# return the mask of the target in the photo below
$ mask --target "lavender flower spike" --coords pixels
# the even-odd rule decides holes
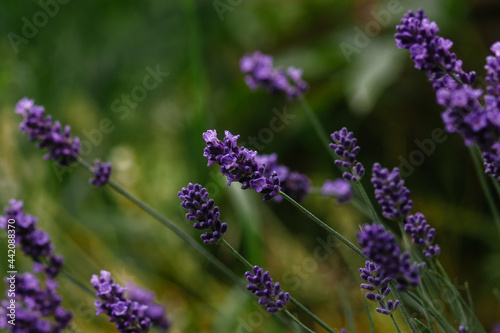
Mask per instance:
[[[424,249],[422,251],[425,257],[430,258],[439,255],[440,251],[440,248],[438,244],[433,245],[434,238],[436,233],[435,229],[430,227],[426,220],[425,216],[421,213],[416,212],[416,214],[408,216],[405,221],[404,228],[405,232],[412,237],[412,241],[418,246],[422,247]]]
[[[43,271],[50,278],[55,278],[58,274],[63,264],[63,257],[53,254],[53,245],[48,234],[41,230],[36,228],[36,223],[38,222],[38,218],[24,213],[23,206],[23,201],[19,201],[11,199],[8,206],[5,207],[5,216],[0,216],[0,228],[7,229],[7,223],[9,219],[15,219],[16,235],[16,243],[25,254],[33,259],[34,263],[34,271],[37,272]]]
[[[398,284],[398,290],[404,290],[416,286],[420,283],[419,273],[416,265],[410,263],[410,254],[407,252],[402,254],[400,249],[395,240],[394,236],[390,232],[385,230],[381,225],[375,223],[364,225],[361,232],[357,232],[358,242],[362,248],[362,252],[379,267],[379,271],[381,275],[389,279],[394,279]]]
[[[181,188],[183,189],[177,193],[179,197],[182,201],[181,206],[190,212],[185,215],[189,220],[198,221],[192,226],[195,228],[201,230],[211,229],[211,232],[202,233],[201,238],[205,244],[214,243],[218,243],[227,230],[227,223],[220,221],[219,207],[214,205],[214,199],[208,199],[208,191],[199,184],[188,183],[188,187]]]
[[[356,156],[360,149],[360,147],[356,145],[357,139],[354,137],[353,132],[349,132],[345,126],[340,131],[336,131],[330,135],[334,142],[329,145],[340,159],[335,161],[335,164],[344,168],[349,169],[350,172],[343,172],[343,178],[351,182],[355,182],[359,180],[363,177],[365,170],[362,164],[356,160]]]
[[[112,164],[109,162],[104,162],[104,163],[99,160],[95,160],[93,169],[94,177],[89,180],[90,183],[96,186],[101,186],[106,185],[109,181],[111,175],[112,169]]]
[[[389,294],[391,290],[389,286],[390,279],[383,274],[382,274],[380,266],[370,261],[365,261],[365,268],[359,268],[360,276],[366,283],[363,283],[359,286],[369,292],[364,295],[368,300],[376,302],[380,305],[380,308],[376,308],[376,311],[387,316],[398,309],[399,304],[399,300],[394,301],[392,300],[385,301],[385,299]]]
[[[99,275],[93,275],[90,281],[95,289],[98,300],[95,301],[96,311],[96,315],[103,313],[109,316],[109,321],[114,323],[118,331],[124,333],[139,333],[148,332],[150,328],[154,325],[163,331],[169,327],[169,324],[165,325],[163,320],[164,314],[157,315],[156,311],[148,312],[151,302],[150,295],[145,296],[143,292],[133,291],[131,297],[127,298],[124,293],[126,289],[115,283],[109,272],[102,270]]]
[[[404,186],[404,182],[399,173],[399,168],[394,168],[390,173],[387,168],[382,168],[379,163],[375,163],[372,170],[373,173],[371,181],[373,183],[375,190],[375,196],[382,209],[382,213],[384,217],[395,220],[405,218],[411,211],[413,207],[413,201],[409,199],[410,191]]]
[[[264,272],[262,268],[254,266],[252,272],[247,271],[245,274],[246,280],[251,284],[247,285],[247,290],[248,290],[260,297],[259,304],[265,306],[267,311],[272,313],[277,312],[285,308],[290,298],[289,293],[281,291],[279,282],[274,283],[268,271]]]
[[[224,141],[218,140],[216,130],[209,130],[202,135],[206,143],[203,156],[207,157],[208,161],[208,166],[215,163],[221,166],[220,172],[228,178],[228,186],[233,182],[240,182],[243,189],[251,188],[260,193],[265,194],[262,200],[269,200],[278,195],[280,190],[280,181],[275,171],[271,175],[266,177],[266,165],[263,163],[259,165],[256,160],[257,152],[238,146],[237,141],[239,135],[233,136],[229,131],[225,131]]]
[[[8,324],[12,332],[28,332],[51,333],[58,333],[62,332],[69,327],[73,317],[71,312],[67,311],[61,306],[62,298],[57,293],[57,283],[49,279],[45,279],[45,288],[43,288],[38,278],[29,272],[16,276],[15,281],[16,288],[15,297],[15,326]],[[7,300],[2,300],[0,308],[0,313],[8,311],[8,307],[13,305]],[[5,329],[8,323],[0,321],[0,329]],[[7,278],[5,283],[9,284],[13,282]],[[7,290],[5,295],[12,299]]]
[[[45,116],[45,111],[43,106],[38,106],[34,104],[34,100],[23,98],[17,104],[15,108],[15,113],[21,114],[24,118],[20,125],[20,130],[24,133],[29,135],[29,140],[33,142],[38,142],[37,147],[49,151],[43,158],[55,160],[59,166],[69,166],[75,161],[80,151],[80,142],[78,137],[72,137],[69,126],[62,127],[58,120],[52,124],[52,116]]]
[[[243,73],[246,74],[245,81],[249,88],[253,90],[261,87],[265,89],[270,93],[276,93],[281,92],[285,93],[288,99],[293,99],[302,95],[307,89],[307,83],[302,80],[302,70],[292,67],[287,68],[286,70],[276,69],[273,66],[273,58],[269,55],[265,55],[258,51],[255,52],[255,53],[243,56],[240,61],[240,68]]]

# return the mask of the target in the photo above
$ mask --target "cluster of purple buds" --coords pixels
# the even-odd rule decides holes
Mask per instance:
[[[494,43],[490,48],[494,55],[487,56],[485,68],[487,72],[485,80],[487,84],[485,96],[482,90],[471,88],[476,76],[475,72],[465,73],[462,69],[462,61],[457,59],[456,55],[449,50],[454,43],[437,35],[439,30],[435,22],[430,22],[421,9],[416,13],[410,11],[403,17],[401,24],[397,26],[396,42],[398,47],[408,49],[417,69],[426,71],[436,91],[437,103],[445,108],[442,117],[446,130],[453,133],[458,133],[465,139],[465,144],[469,146],[477,143],[483,154],[485,172],[500,182],[500,93],[500,42]],[[481,105],[480,98],[484,97],[485,106]]]
[[[266,168],[265,164],[259,165],[256,160],[257,152],[248,149],[244,147],[239,147],[237,144],[238,135],[233,136],[229,131],[225,131],[224,141],[218,140],[216,130],[209,130],[202,135],[206,143],[203,156],[208,159],[208,166],[215,163],[221,166],[220,172],[227,177],[228,185],[234,182],[240,182],[243,189],[251,188],[260,193],[265,194],[263,200],[269,200],[278,195],[280,190],[280,181],[275,171],[270,176],[266,177]]]
[[[158,316],[157,309],[153,311],[153,317],[148,316],[149,302],[149,297],[146,303],[139,302],[126,297],[125,292],[126,289],[115,283],[109,272],[102,270],[99,276],[93,275],[90,281],[95,289],[98,300],[95,301],[96,311],[96,315],[103,313],[109,317],[109,321],[114,323],[119,332],[128,333],[139,333],[148,332],[151,327],[157,323],[162,325],[155,327],[165,330],[169,327],[168,320],[164,317],[164,313]],[[134,296],[140,298],[144,298],[144,295],[138,295],[137,290]]]
[[[195,184],[189,183],[187,187],[182,188],[178,193],[179,198],[182,199],[181,206],[190,212],[185,215],[190,221],[196,221],[193,226],[195,228],[199,230],[206,230],[210,228],[211,232],[202,233],[201,238],[205,244],[218,243],[227,230],[227,223],[220,221],[220,216],[219,207],[214,205],[214,199],[208,199],[209,192],[199,184]]]
[[[1,304],[4,311],[8,314],[12,313],[14,307],[15,320],[10,323],[0,320],[0,329],[6,329],[8,324],[13,332],[57,333],[62,332],[69,327],[73,317],[71,312],[64,309],[61,305],[62,298],[57,294],[57,283],[49,279],[45,279],[45,287],[43,287],[37,277],[29,273],[12,276],[5,279],[8,285],[15,284],[15,303],[4,299]],[[6,314],[2,314],[2,320]],[[7,290],[6,295],[8,294],[9,290]],[[13,299],[9,296],[8,299]]]
[[[476,72],[466,73],[462,70],[462,61],[457,59],[456,55],[449,51],[454,44],[451,40],[438,36],[439,29],[436,23],[428,19],[421,8],[416,14],[410,10],[402,19],[401,24],[396,27],[397,32],[395,36],[396,44],[398,48],[408,49],[417,69],[428,72],[428,76],[434,83],[435,89],[441,86],[443,77],[447,75],[454,75],[464,83],[471,84],[475,81]]]
[[[372,177],[371,181],[375,189],[375,197],[382,208],[382,213],[384,217],[395,220],[400,219],[404,219],[411,211],[413,207],[413,202],[410,198],[410,192],[404,185],[404,181],[401,177],[398,168],[394,168],[390,173],[387,168],[382,168],[379,163],[375,163],[372,170]]]
[[[274,153],[269,155],[257,155],[255,159],[258,165],[265,165],[264,177],[271,177],[275,171],[280,182],[281,191],[285,193],[295,200],[300,201],[304,199],[310,192],[311,182],[309,178],[304,174],[295,171],[291,171],[289,167],[277,164],[277,154]],[[279,202],[283,199],[280,194],[272,199]]]
[[[148,307],[145,312],[145,315],[151,319],[152,325],[159,328],[163,330],[168,330],[171,324],[170,320],[166,317],[166,310],[164,306],[160,304],[155,302],[155,295],[153,292],[135,285],[129,281],[126,285],[126,290],[129,300],[133,302],[137,302],[145,305]]]
[[[440,248],[438,244],[432,244],[434,240],[436,231],[427,223],[425,216],[421,213],[417,212],[417,213],[413,215],[409,215],[406,219],[404,223],[404,230],[407,234],[411,236],[413,243],[420,247],[424,248],[422,251],[425,257],[430,258],[437,256],[440,252]]]
[[[37,218],[28,214],[25,214],[23,208],[23,202],[12,199],[9,202],[10,206],[5,206],[5,216],[0,216],[0,228],[4,229],[8,229],[8,222],[11,218],[16,221],[14,225],[16,229],[15,238],[16,246],[20,246],[21,250],[28,256],[32,258],[34,262],[34,271],[38,272],[42,271],[51,279],[55,278],[58,274],[63,264],[63,257],[53,254],[53,245],[48,234],[41,230],[36,228]]]
[[[359,268],[360,276],[366,283],[362,283],[359,287],[368,291],[365,295],[367,299],[378,303],[380,307],[376,308],[376,311],[387,316],[398,309],[399,304],[399,300],[394,301],[392,300],[384,301],[391,291],[389,285],[390,279],[381,272],[380,266],[370,261],[365,261],[365,268]]]
[[[17,104],[15,108],[15,112],[22,115],[24,118],[20,125],[20,130],[24,133],[29,135],[29,140],[33,142],[38,142],[37,148],[49,150],[47,154],[43,157],[46,159],[51,159],[61,166],[69,166],[75,161],[80,151],[80,142],[78,137],[72,137],[69,126],[62,127],[58,120],[53,123],[51,116],[45,115],[45,111],[43,106],[34,105],[34,100],[23,98]]]
[[[240,68],[243,73],[246,74],[245,81],[249,88],[254,90],[260,87],[264,88],[270,93],[277,93],[281,92],[285,93],[288,99],[293,99],[302,95],[307,89],[307,83],[302,80],[302,70],[293,67],[289,67],[285,70],[281,69],[275,69],[273,66],[273,58],[269,55],[265,55],[258,51],[251,54],[243,56],[240,61]]]
[[[353,197],[353,193],[351,188],[351,184],[347,181],[340,178],[334,181],[330,180],[326,180],[321,189],[322,194],[327,197],[331,196],[335,197],[338,204],[345,204],[350,203]]]
[[[345,127],[331,134],[331,138],[334,142],[329,145],[340,159],[335,161],[335,164],[344,168],[349,169],[349,172],[344,172],[343,177],[346,181],[355,182],[359,180],[363,177],[365,170],[362,164],[356,160],[356,154],[360,151],[360,147],[356,145],[357,141],[352,132],[349,132]]]
[[[419,274],[417,265],[410,262],[410,255],[408,252],[402,253],[399,246],[397,244],[393,234],[385,230],[380,224],[374,223],[364,225],[361,231],[357,233],[358,242],[362,249],[362,252],[374,263],[379,267],[381,275],[391,280],[395,280],[398,284],[398,290],[404,290],[417,286],[420,282]]]
[[[102,162],[99,160],[95,160],[94,162],[93,171],[94,177],[89,180],[90,183],[96,186],[101,186],[105,185],[109,182],[112,170],[112,164],[109,162]]]
[[[279,282],[274,283],[268,271],[264,272],[262,268],[255,266],[253,268],[253,272],[247,271],[245,274],[246,280],[250,283],[247,287],[247,289],[259,297],[258,304],[265,306],[267,311],[271,313],[277,312],[285,308],[290,298],[289,293],[281,291]]]

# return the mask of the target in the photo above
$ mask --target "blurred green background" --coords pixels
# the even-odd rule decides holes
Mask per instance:
[[[259,153],[277,152],[281,163],[310,176],[315,187],[340,175],[297,102],[260,91],[250,93],[237,66],[241,55],[258,50],[275,56],[275,65],[304,68],[304,79],[311,85],[306,97],[329,133],[346,126],[355,132],[362,150],[358,156],[368,170],[376,160],[387,167],[397,166],[418,148],[414,140],[429,139],[435,128],[442,128],[440,112],[424,74],[415,70],[406,50],[397,50],[393,38],[394,28],[408,8],[423,8],[440,27],[442,35],[455,41],[454,50],[467,70],[476,70],[481,78],[489,46],[500,37],[500,5],[494,0],[395,1],[397,10],[384,21],[380,31],[356,47],[357,28],[361,31],[394,1],[257,0],[183,1],[15,1],[0,2],[0,204],[5,206],[10,198],[24,199],[26,212],[40,217],[39,227],[47,231],[75,278],[89,285],[90,276],[105,268],[122,284],[129,280],[154,291],[173,321],[172,332],[293,332],[292,328],[261,313],[254,298],[238,288],[168,230],[108,188],[96,188],[88,184],[89,173],[78,167],[65,170],[57,168],[18,131],[20,116],[12,112],[18,99],[29,96],[64,124],[71,124],[73,133],[86,142],[83,156],[89,161],[99,158],[113,162],[113,178],[198,238],[200,234],[185,220],[176,192],[191,181],[206,185],[221,209],[222,220],[229,222],[228,241],[255,263],[270,271],[274,279],[334,328],[346,327],[344,293],[349,297],[358,332],[367,332],[368,323],[359,286],[357,270],[364,263],[340,244],[323,261],[311,260],[315,249],[327,238],[324,232],[286,203],[262,202],[258,193],[227,186],[215,167],[206,168],[201,134],[208,129],[229,130],[246,142],[250,136],[259,137]],[[436,231],[443,264],[461,292],[469,281],[478,316],[488,329],[500,317],[499,300],[494,295],[500,284],[498,236],[467,151],[460,136],[450,135],[406,178],[417,210],[423,212]],[[115,332],[104,316],[94,317],[93,299],[62,276],[58,277],[65,307],[75,312],[75,328],[82,332]],[[353,241],[360,224],[370,222],[352,206],[337,207],[331,200],[311,195],[302,204]],[[244,268],[225,248],[209,247],[213,253],[243,278]],[[266,136],[275,112],[286,112],[294,116],[282,130]],[[149,72],[156,70],[163,72],[155,88],[141,89]],[[378,332],[392,331],[390,319],[373,312]],[[357,48],[349,58],[342,51],[343,42]],[[31,263],[18,255],[21,270],[31,270]],[[373,195],[368,175],[362,182]],[[1,251],[0,259],[4,268],[7,251]],[[299,313],[303,322],[314,327],[310,319]],[[134,92],[137,98],[129,102],[123,99]]]

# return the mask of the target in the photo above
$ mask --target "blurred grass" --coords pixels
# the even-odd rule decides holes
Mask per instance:
[[[102,135],[102,142],[93,146],[86,159],[100,158],[113,161],[114,178],[135,194],[184,227],[194,238],[199,236],[183,218],[176,192],[190,181],[212,186],[211,193],[221,207],[222,218],[229,223],[228,240],[254,262],[264,266],[285,289],[295,288],[297,271],[317,246],[317,237],[325,237],[322,231],[301,216],[286,203],[262,203],[258,194],[240,190],[236,184],[228,188],[214,166],[206,169],[201,134],[209,127],[241,134],[242,141],[269,126],[273,109],[285,110],[297,116],[259,152],[278,152],[280,162],[309,175],[317,187],[337,173],[328,157],[297,103],[259,91],[252,93],[246,87],[237,65],[241,55],[258,50],[274,55],[276,65],[301,67],[310,86],[307,98],[329,133],[344,126],[355,132],[362,148],[359,158],[367,167],[377,160],[387,167],[398,166],[398,156],[406,157],[417,147],[413,140],[429,138],[433,129],[442,127],[439,108],[424,75],[414,69],[405,51],[397,50],[391,38],[402,13],[391,17],[391,23],[349,64],[338,46],[343,41],[352,42],[354,29],[373,19],[369,10],[386,8],[383,1],[311,1],[287,0],[242,2],[220,19],[211,1],[149,1],[69,2],[15,54],[6,36],[10,32],[21,34],[23,16],[29,19],[41,9],[36,1],[17,2],[10,0],[0,3],[0,92],[0,202],[3,206],[12,197],[24,200],[26,212],[40,217],[39,226],[49,232],[59,254],[63,254],[73,275],[85,284],[102,269],[110,270],[120,283],[131,280],[156,292],[158,300],[165,304],[174,323],[173,332],[234,332],[241,321],[257,320],[255,299],[232,286],[227,279],[169,232],[113,191],[88,186],[88,172],[78,168],[59,179],[51,164],[18,131],[19,116],[12,113],[16,101],[25,96],[32,97],[60,122],[70,124],[75,134],[87,140],[84,132],[99,128],[101,119],[110,119],[115,129]],[[416,206],[436,228],[444,265],[459,286],[469,281],[477,312],[487,327],[498,318],[498,303],[491,291],[500,286],[499,249],[492,221],[466,150],[460,137],[450,135],[407,180]],[[341,246],[300,282],[293,295],[335,328],[347,327],[337,287],[341,286],[350,299],[358,332],[368,331],[368,321],[360,293],[357,269],[363,263]],[[455,42],[454,50],[463,61],[466,70],[476,69],[481,77],[489,45],[498,38],[499,19],[495,1],[442,0],[412,3],[413,9],[422,6],[441,28],[441,33]],[[114,332],[103,316],[95,318],[92,298],[61,277],[60,288],[66,307],[75,311],[75,323],[82,332]],[[353,241],[358,225],[369,221],[351,207],[338,207],[320,197],[309,197],[303,204]],[[123,114],[112,107],[113,102],[142,84],[147,68],[158,66],[170,74],[122,119]],[[264,318],[253,332],[286,332],[293,331],[273,318]],[[245,269],[224,249],[211,247],[212,251],[241,276]],[[391,331],[390,319],[373,314],[377,331]],[[22,269],[30,270],[30,263],[24,259]],[[314,325],[306,316],[299,315],[308,325]],[[368,177],[363,182],[371,190]],[[410,2],[400,1],[405,9]],[[2,250],[0,260],[7,261]]]

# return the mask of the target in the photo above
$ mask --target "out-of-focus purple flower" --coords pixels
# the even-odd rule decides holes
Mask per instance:
[[[308,177],[304,174],[290,170],[290,168],[282,165],[278,165],[277,160],[277,154],[274,153],[269,155],[256,155],[255,159],[258,165],[265,165],[264,177],[271,177],[275,171],[280,182],[281,191],[285,193],[295,200],[300,201],[304,199],[309,194],[311,183]],[[272,199],[279,202],[283,199],[280,194]]]
[[[225,136],[224,141],[218,140],[216,130],[209,130],[202,135],[206,143],[203,156],[208,159],[208,166],[215,163],[221,166],[220,172],[227,177],[229,186],[232,182],[240,182],[243,189],[251,188],[260,193],[265,194],[263,200],[269,200],[278,195],[280,190],[280,181],[275,171],[270,176],[266,177],[266,166],[263,164],[259,165],[256,160],[257,152],[238,146],[237,141],[239,135],[233,136],[229,131],[225,131]]]
[[[396,220],[405,218],[411,211],[413,207],[413,201],[409,199],[410,195],[410,191],[404,186],[404,181],[401,177],[398,168],[394,168],[390,173],[387,168],[382,168],[379,163],[375,163],[372,170],[372,177],[371,182],[373,183],[375,190],[375,196],[382,209],[382,213],[385,218]]]
[[[102,162],[98,159],[94,161],[93,172],[94,176],[88,181],[92,184],[96,186],[101,186],[106,185],[109,181],[111,175],[112,169],[112,164],[109,162]]]
[[[421,8],[417,13],[410,10],[402,19],[401,24],[396,27],[397,32],[395,35],[396,44],[398,48],[408,49],[417,69],[428,72],[428,77],[437,84],[433,87],[437,88],[443,83],[439,83],[445,75],[456,75],[463,83],[472,84],[475,80],[476,72],[465,73],[462,69],[462,61],[457,59],[456,54],[452,53],[450,50],[453,45],[452,41],[444,38],[437,35],[439,29],[436,23],[428,19]]]
[[[343,179],[338,179],[334,181],[330,180],[326,180],[321,189],[322,194],[325,196],[332,196],[336,198],[338,204],[346,204],[351,202],[353,195],[351,187],[351,184],[347,181]]]
[[[459,333],[467,333],[467,331],[465,327],[461,325],[460,327],[459,325]]]
[[[417,212],[417,213],[413,215],[409,215],[406,219],[404,225],[404,229],[406,233],[412,237],[412,241],[418,246],[423,248],[422,251],[425,257],[431,258],[440,254],[440,248],[438,244],[433,244],[436,232],[435,229],[430,227],[426,220],[425,216],[421,213]]]
[[[166,330],[172,325],[167,317],[166,310],[164,306],[160,304],[155,302],[155,295],[153,292],[135,285],[130,282],[126,284],[126,291],[130,301],[137,302],[148,306],[145,313],[151,320],[153,326]]]
[[[8,229],[8,222],[10,218],[16,221],[14,224],[16,232],[16,245],[19,245],[22,251],[33,259],[34,263],[34,271],[37,272],[43,271],[49,278],[55,278],[58,274],[63,264],[63,257],[53,254],[53,245],[48,234],[41,230],[36,228],[36,223],[38,222],[38,218],[24,213],[23,206],[23,201],[11,199],[8,206],[5,207],[5,215],[0,217],[0,228]]]
[[[335,164],[344,168],[349,169],[349,172],[343,172],[343,178],[351,182],[355,182],[359,180],[363,177],[365,170],[362,164],[356,160],[356,154],[360,151],[360,147],[356,145],[357,141],[354,137],[353,132],[349,132],[345,126],[340,131],[336,131],[331,134],[331,138],[334,142],[329,145],[340,159],[335,161]]]
[[[394,301],[392,300],[385,301],[385,299],[389,294],[391,290],[389,286],[390,279],[381,272],[380,266],[370,261],[365,261],[365,267],[359,268],[360,276],[366,283],[362,283],[360,287],[368,291],[364,296],[369,300],[378,303],[380,307],[375,310],[383,315],[388,315],[397,310],[399,304],[399,300]]]
[[[57,293],[57,283],[50,279],[45,279],[45,288],[42,287],[40,282],[37,277],[29,273],[25,273],[20,275],[16,275],[14,279],[6,278],[6,284],[14,283],[16,287],[15,298],[16,301],[15,306],[15,326],[9,325],[13,332],[24,332],[57,333],[61,332],[70,326],[73,317],[71,312],[64,309],[61,305],[62,299]],[[13,303],[4,299],[1,303],[2,312],[10,312],[9,306]],[[2,324],[0,321],[0,328],[6,328]],[[9,296],[8,299],[13,299]],[[9,290],[6,293],[7,296]]]
[[[248,271],[245,274],[246,280],[250,283],[247,287],[247,289],[259,297],[259,304],[265,306],[267,311],[273,313],[281,310],[285,308],[290,298],[289,293],[281,291],[279,282],[274,283],[268,271],[264,272],[264,270],[258,266],[254,266],[252,272]]]
[[[345,328],[341,328],[343,329],[340,329],[339,333],[348,333],[346,329]]]
[[[17,104],[15,108],[15,112],[22,115],[24,118],[20,125],[20,130],[29,136],[29,140],[33,142],[38,142],[37,147],[48,150],[48,154],[43,157],[46,159],[51,159],[61,166],[67,166],[72,164],[76,159],[80,151],[80,142],[78,137],[72,137],[70,129],[68,125],[63,128],[59,122],[52,123],[52,116],[45,116],[45,111],[43,106],[38,106],[34,104],[34,100],[23,98]]]
[[[205,244],[214,243],[218,243],[227,230],[227,223],[220,221],[220,216],[219,207],[214,205],[214,199],[208,199],[208,191],[199,184],[188,183],[188,187],[181,188],[183,189],[177,193],[179,197],[182,201],[181,206],[189,211],[186,215],[187,218],[192,221],[197,221],[193,226],[195,229],[204,230],[210,229],[212,231],[201,234],[201,238]]]
[[[273,66],[273,60],[271,56],[263,54],[257,51],[252,54],[248,54],[242,57],[240,61],[240,68],[243,73],[246,74],[245,81],[249,88],[253,90],[261,87],[265,89],[270,93],[276,93],[281,92],[285,93],[288,99],[293,99],[302,95],[307,89],[307,83],[302,80],[302,70],[294,67],[290,67],[285,70],[279,69],[275,69]]]
[[[500,323],[497,323],[493,328],[491,332],[492,333],[500,333]]]
[[[394,279],[398,284],[398,289],[404,290],[418,285],[420,281],[417,264],[410,264],[410,253],[402,253],[394,238],[393,234],[386,230],[379,224],[375,223],[364,225],[361,232],[357,232],[358,242],[362,248],[362,252],[379,267],[380,274],[389,279]]]
[[[159,316],[153,308],[153,317],[148,316],[148,304],[125,297],[124,293],[126,289],[115,283],[109,272],[102,270],[99,275],[93,275],[90,281],[96,291],[96,295],[98,299],[95,303],[97,316],[103,313],[109,317],[109,321],[114,323],[119,332],[130,332],[139,333],[148,332],[152,325],[155,325],[154,320],[161,324],[162,326],[156,324],[159,329],[165,330],[169,327],[168,320],[166,328],[162,319],[163,314]],[[133,296],[152,302],[145,293],[137,290],[133,290]]]

